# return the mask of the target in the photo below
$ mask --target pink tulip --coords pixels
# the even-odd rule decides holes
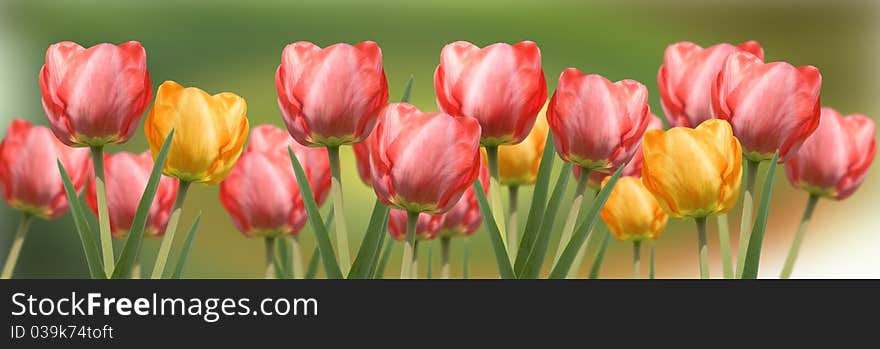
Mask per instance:
[[[438,233],[438,225],[439,221],[437,216],[430,215],[425,213],[421,213],[418,218],[416,228],[416,240],[431,240],[437,237]],[[391,209],[389,213],[388,228],[389,234],[396,240],[401,241],[405,241],[406,236],[407,212],[402,210],[395,209]]]
[[[627,164],[621,174],[621,176],[641,177],[643,156],[640,142],[632,159]],[[595,188],[599,187],[603,180],[612,174],[594,171],[590,175],[590,185]],[[653,114],[649,112],[649,123],[646,130],[663,130],[663,125],[661,119]],[[576,178],[580,179],[582,169],[579,167],[574,167],[573,171]]]
[[[91,166],[88,150],[71,148],[61,143],[47,127],[35,126],[22,119],[16,119],[10,124],[6,135],[0,144],[0,182],[5,200],[10,207],[36,216],[48,219],[56,218],[64,214],[69,208],[57,162],[61,161],[69,175],[75,189],[79,191],[85,183]]]
[[[800,146],[814,131],[819,124],[821,75],[816,67],[808,66],[795,67],[785,62],[764,63],[760,58],[745,52],[738,52],[729,56],[719,74],[716,84],[713,88],[713,111],[716,117],[727,120],[731,124],[734,134],[741,142],[745,156],[752,161],[759,161],[771,159],[775,151],[779,150],[779,161],[783,162],[795,154]]]
[[[103,154],[105,169],[107,176],[106,188],[108,209],[112,236],[116,238],[123,238],[128,234],[153,167],[153,162],[150,151],[136,155],[131,153]],[[177,193],[177,179],[163,176],[160,180],[146,223],[145,236],[155,237],[164,234]],[[89,183],[86,193],[86,202],[97,217],[98,211],[94,173],[89,176]]]
[[[713,117],[712,106],[712,87],[715,83],[719,72],[728,56],[733,53],[742,51],[751,53],[763,60],[763,49],[756,41],[748,41],[736,46],[725,43],[718,44],[705,49],[691,42],[680,42],[667,47],[664,57],[664,62],[658,73],[658,82],[662,106],[667,120],[674,127],[680,126],[694,128],[702,122]]]
[[[444,237],[463,236],[470,236],[479,228],[482,222],[482,216],[477,201],[476,195],[473,187],[469,187],[456,204],[450,210],[443,214],[437,216],[439,234]],[[488,195],[488,192],[490,183],[488,170],[485,159],[483,159],[478,178],[484,190],[484,194]]]
[[[358,175],[363,182],[369,186],[372,186],[370,168],[370,155],[371,143],[374,138],[372,134],[363,141],[352,146],[352,148],[354,153]]]
[[[473,184],[479,174],[481,157],[479,149],[480,126],[476,120],[471,118],[454,117],[443,113],[424,113],[408,103],[393,103],[382,110],[375,134],[376,138],[371,150],[371,173],[373,186],[378,198],[390,207],[415,212],[424,212],[434,214],[446,212],[457,202],[467,188]]]
[[[379,111],[388,101],[388,87],[383,67],[381,50],[375,42],[365,41],[354,46],[346,44],[336,44],[323,49],[311,43],[300,41],[286,46],[282,54],[282,62],[276,71],[276,87],[278,94],[278,103],[289,132],[299,143],[308,146],[335,146],[361,142],[373,129]]]
[[[100,44],[87,49],[73,42],[62,42],[51,45],[46,54],[46,64],[41,68],[39,81],[44,109],[54,133],[63,143],[72,146],[100,146],[113,143],[118,144],[127,142],[138,127],[142,116],[152,97],[151,79],[147,70],[145,50],[139,42],[131,41],[118,45]]]
[[[847,198],[857,189],[864,179],[876,153],[875,128],[874,122],[866,116],[857,114],[845,117],[830,108],[822,108],[820,123],[814,134],[807,139],[796,154],[786,164],[786,172],[791,183],[795,186],[814,194],[840,200]]]
[[[303,167],[318,204],[323,203],[329,193],[330,183],[329,159],[325,148],[307,148],[297,143],[283,130],[271,125],[262,125],[253,129],[249,143],[244,153],[220,187],[220,200],[230,215],[236,227],[248,237],[259,236],[296,235],[306,223],[306,213],[287,150],[290,146]]]
[[[613,171],[631,159],[635,153],[649,122],[648,92],[644,85],[632,80],[624,80],[613,83],[601,76],[593,74],[587,75],[574,68],[568,68],[560,76],[558,86],[549,103],[547,117],[556,150],[562,159],[576,166],[603,172]]]
[[[512,45],[501,43],[493,44],[482,49],[468,42],[458,41],[445,46],[441,53],[440,63],[435,71],[434,82],[438,106],[445,113],[455,116],[468,116],[478,120],[482,129],[481,144],[489,146],[519,143],[528,135],[547,96],[547,87],[542,67],[540,50],[534,42],[526,41]]]

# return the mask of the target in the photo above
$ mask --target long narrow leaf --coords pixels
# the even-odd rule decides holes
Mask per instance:
[[[390,210],[380,200],[376,199],[366,233],[354,262],[351,270],[348,276],[349,279],[364,279],[371,277],[371,272],[380,256],[380,250],[386,234],[386,227]]]
[[[594,229],[599,213],[607,200],[622,172],[624,166],[621,166],[610,178],[600,191],[587,214],[584,221],[577,226],[571,239],[565,248],[556,266],[550,273],[549,278],[558,279],[565,278],[579,250],[588,236],[588,233]]]
[[[393,249],[395,242],[394,240],[387,240],[385,243],[381,257],[381,258],[377,264],[375,269],[372,274],[372,279],[382,279],[384,276],[384,272]]]
[[[100,279],[107,278],[103,270],[103,266],[100,253],[92,232],[83,213],[81,204],[71,180],[66,170],[59,159],[57,163],[61,176],[66,196],[69,202],[70,211],[74,221],[87,262],[91,277],[94,279]]]
[[[112,278],[127,278],[131,273],[141,249],[146,221],[156,193],[170,146],[175,131],[172,129],[164,141],[156,158],[150,175],[133,219],[130,231],[124,245],[123,249],[115,266]]]
[[[333,279],[340,279],[344,277],[338,264],[336,258],[330,238],[321,216],[312,191],[304,171],[299,161],[289,147],[288,152],[307,213],[308,219],[316,236],[316,239],[327,277]]]
[[[555,150],[552,140],[552,135],[548,132],[533,192],[532,200],[522,238],[514,265],[514,269],[517,275],[521,275],[529,257],[533,254],[538,235],[538,228],[540,228],[547,201],[547,196],[553,164],[555,160]]]
[[[320,264],[320,251],[317,245],[314,249],[312,254],[309,260],[307,269],[306,274],[304,277],[306,279],[314,279],[317,273],[318,268]]]
[[[602,240],[599,248],[592,263],[590,272],[589,277],[591,279],[598,279],[604,259],[605,254],[607,250],[608,245],[610,238],[610,233],[605,229],[602,235]]]
[[[404,91],[401,98],[401,102],[407,103],[410,102],[411,95],[414,77],[411,75],[407,81],[404,88]]]
[[[515,274],[509,260],[509,256],[501,238],[501,234],[488,203],[484,190],[480,181],[475,181],[474,188],[481,213],[483,217],[484,223],[488,230],[489,236],[494,249],[497,264],[498,264],[500,274],[502,279],[511,279],[515,278]]]
[[[520,278],[531,279],[538,278],[547,253],[549,243],[556,220],[556,216],[566,190],[569,179],[572,177],[571,170],[571,164],[566,162],[558,176],[552,193],[540,224],[537,229],[538,233],[535,239],[534,246],[528,256],[526,256]]]
[[[189,257],[190,252],[200,223],[202,212],[200,211],[196,216],[187,234],[186,240],[185,240],[180,252],[178,258],[174,271],[170,278],[173,279],[180,279],[181,276]]]
[[[276,238],[276,258],[278,265],[275,266],[276,279],[292,279],[292,262],[288,242],[286,238],[282,236],[283,237]]]
[[[759,266],[761,249],[768,219],[772,192],[779,151],[777,150],[771,162],[762,187],[761,200],[754,223],[745,259],[742,276],[743,279],[757,279]]]

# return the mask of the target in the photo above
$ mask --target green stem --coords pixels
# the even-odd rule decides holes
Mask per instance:
[[[91,148],[91,156],[92,156],[96,182],[96,190],[101,247],[105,274],[112,275],[115,264],[109,218],[109,214],[106,195],[106,184],[103,155],[103,146],[95,146]]]
[[[418,279],[418,256],[419,242],[420,241],[416,240],[413,246],[413,251],[411,263],[412,265],[411,270],[410,279]]]
[[[154,266],[151,277],[153,279],[161,279],[164,274],[164,269],[168,259],[176,230],[182,211],[187,192],[190,186],[191,182],[181,180],[178,184],[178,188],[177,195],[169,221],[166,228]]]
[[[418,212],[407,212],[407,224],[405,236],[403,256],[401,266],[400,279],[406,279],[411,278],[412,274],[411,275],[412,260],[414,259],[415,235],[416,226],[419,214]]]
[[[820,197],[814,194],[810,194],[804,213],[785,261],[780,277],[782,279],[786,279],[790,278],[796,259],[797,259],[802,241],[807,229],[808,224],[811,218]]]
[[[331,194],[333,198],[333,205],[336,228],[336,233],[338,256],[338,261],[342,271],[343,275],[348,275],[351,265],[350,253],[349,249],[347,229],[344,212],[342,184],[341,183],[341,171],[339,153],[339,148],[335,146],[333,147],[327,147],[330,162],[331,178]]]
[[[10,250],[5,262],[1,278],[4,279],[10,279],[13,273],[16,264],[19,257],[28,228],[32,219],[32,215],[28,213],[23,213]]]
[[[640,268],[640,253],[641,241],[635,240],[637,241],[633,241],[633,279],[641,279]]]
[[[433,261],[432,263],[433,255],[432,257],[433,251],[433,247],[432,249],[433,244],[428,244],[427,261],[426,279],[432,279],[433,277]]]
[[[608,245],[610,238],[610,233],[606,230],[604,235],[603,233],[603,238],[599,248],[594,258],[589,276],[590,279],[598,279],[599,275],[604,259],[605,254],[607,250]]]
[[[265,253],[265,266],[266,264],[265,273],[265,279],[275,279],[275,270],[274,266],[275,254],[275,243],[276,239],[273,237],[268,237],[264,239]]]
[[[135,255],[135,261],[131,271],[131,279],[141,279],[141,258],[139,253],[136,257]]]
[[[700,217],[695,219],[697,229],[698,249],[699,261],[700,275],[701,279],[709,279],[710,277],[708,255],[706,224],[706,217]]]
[[[469,237],[465,237],[463,240],[463,260],[462,279],[469,279]]]
[[[508,187],[509,197],[508,196],[509,204],[509,208],[507,225],[508,233],[508,251],[511,261],[515,260],[518,249],[519,243],[518,218],[518,186],[514,185]]]
[[[655,241],[652,240],[650,244],[649,260],[649,279],[654,279],[655,277]]]
[[[441,240],[441,279],[450,279],[450,249],[451,239],[447,237],[443,237]]]
[[[552,265],[551,270],[555,268],[563,252],[568,245],[571,238],[579,215],[583,200],[585,191],[588,183],[591,170],[583,168],[578,183],[569,213],[565,223]],[[575,274],[578,266],[573,265],[571,269],[575,269]],[[582,250],[585,246],[581,246]],[[586,246],[586,239],[584,244]]]
[[[593,232],[592,230],[588,233],[587,237],[576,255],[571,267],[568,272],[567,278],[572,279],[577,277],[577,274],[583,263],[583,260],[587,252],[587,248],[594,238]],[[598,191],[595,192],[596,196],[598,196]]]
[[[743,198],[743,202],[737,260],[736,278],[740,278],[742,274],[747,251],[752,229],[754,191],[757,174],[760,162],[751,160],[747,160],[745,164],[745,184]]]
[[[734,273],[732,261],[732,256],[730,244],[729,229],[727,214],[726,213],[717,216],[717,221],[719,234],[720,246],[722,257],[723,277],[726,279],[730,279],[734,277]]]
[[[382,279],[384,276],[384,272],[391,254],[395,241],[393,240],[385,241],[385,245],[376,271],[374,277],[376,279]]]
[[[298,236],[287,237],[287,241],[290,247],[291,253],[291,266],[293,273],[294,279],[303,279],[304,275],[303,267],[302,260],[303,262],[302,250],[300,244],[298,240]]]
[[[515,251],[517,247],[511,247],[512,244],[507,237],[506,231],[504,226],[503,209],[500,188],[500,180],[498,160],[498,146],[486,146],[488,164],[490,177],[489,200],[489,206],[501,236],[502,241],[510,252],[511,248]],[[509,257],[513,256],[509,253]]]

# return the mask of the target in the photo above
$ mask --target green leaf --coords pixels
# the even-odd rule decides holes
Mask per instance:
[[[561,279],[565,278],[580,248],[588,236],[588,233],[593,230],[600,212],[622,172],[624,165],[617,170],[599,192],[595,200],[591,206],[585,217],[585,221],[578,225],[571,239],[564,250],[556,266],[550,273],[549,278],[556,279]]]
[[[426,279],[432,279],[432,272],[433,274],[432,267],[432,248],[433,244],[429,243],[428,244],[427,249],[428,247],[427,258],[427,264]]]
[[[383,252],[379,261],[372,275],[374,279],[382,279],[384,276],[384,272],[393,249],[395,242],[394,240],[387,240],[383,248]]]
[[[412,92],[413,80],[414,79],[412,75],[411,75],[405,85],[404,90],[404,91],[401,98],[401,102],[408,103],[410,102],[411,92]]]
[[[130,277],[131,271],[137,260],[137,257],[141,249],[146,222],[159,184],[170,147],[175,132],[173,128],[164,141],[157,157],[136,211],[129,233],[127,237],[122,251],[116,263],[112,277],[114,279]]]
[[[494,251],[500,274],[502,279],[515,279],[515,274],[509,261],[509,257],[501,237],[501,234],[488,203],[484,190],[480,181],[475,181],[473,186],[484,222],[487,228]]]
[[[106,278],[103,269],[102,258],[92,232],[85,218],[81,204],[71,180],[66,170],[59,159],[57,163],[61,176],[66,196],[69,202],[69,207],[79,236],[90,273],[91,278],[96,279],[102,279]]]
[[[763,239],[768,221],[769,212],[773,186],[775,178],[775,171],[778,159],[779,152],[777,149],[770,163],[767,174],[762,187],[761,200],[754,223],[746,255],[742,276],[743,279],[757,279]]]
[[[548,132],[533,192],[532,199],[526,223],[514,265],[514,269],[517,275],[521,276],[530,256],[534,253],[535,246],[538,236],[538,228],[540,228],[547,201],[547,197],[549,185],[553,164],[555,160],[555,150],[552,140],[552,134]]]
[[[276,260],[272,262],[275,263],[275,274],[276,279],[292,279],[292,262],[288,242],[283,236],[276,238]]]
[[[594,259],[592,263],[590,272],[589,279],[598,279],[599,275],[604,259],[605,254],[607,250],[608,245],[610,238],[610,234],[606,229],[604,232],[599,250],[597,251]]]
[[[341,270],[338,264],[329,235],[322,219],[312,191],[304,171],[299,161],[289,147],[288,151],[307,214],[310,223],[316,236],[316,239],[327,277],[331,279],[340,279],[344,278]]]
[[[549,200],[538,228],[538,232],[535,238],[534,246],[526,257],[523,265],[523,269],[519,277],[526,279],[533,279],[538,278],[545,258],[555,222],[557,213],[562,202],[569,179],[572,177],[571,170],[572,165],[566,162],[563,166],[556,180],[556,184]]]
[[[319,265],[320,255],[320,251],[317,245],[314,249],[309,261],[305,277],[305,279],[314,279],[317,273]]]
[[[187,234],[186,238],[179,254],[175,269],[170,279],[180,279],[181,276],[184,269],[197,232],[200,222],[202,212],[200,211],[196,216]]]
[[[386,233],[386,227],[390,210],[380,200],[376,199],[374,205],[365,236],[362,242],[348,277],[350,279],[365,279],[371,277],[371,272],[380,257],[380,252]]]

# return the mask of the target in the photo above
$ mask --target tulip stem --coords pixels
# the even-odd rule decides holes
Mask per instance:
[[[469,279],[469,238],[464,236],[463,241],[463,260],[462,279]]]
[[[386,241],[383,250],[377,269],[373,277],[375,279],[384,279],[384,273],[387,263],[390,258],[395,241],[391,239],[390,241]]]
[[[25,237],[32,219],[32,215],[28,213],[23,213],[10,250],[5,262],[1,278],[4,279],[10,279],[12,275],[21,251]]]
[[[273,237],[267,237],[264,239],[265,257],[265,279],[276,279],[274,264],[275,256],[275,243],[276,239]]]
[[[655,242],[652,240],[650,244],[649,259],[649,279],[654,279],[655,277]]]
[[[443,237],[440,242],[441,244],[441,279],[450,279],[450,247],[451,239],[447,237]]]
[[[508,253],[511,260],[515,260],[518,249],[519,232],[518,231],[518,186],[513,185],[508,187],[509,195],[509,203],[508,222],[507,226],[508,232]]]
[[[753,196],[757,174],[760,162],[751,160],[747,160],[745,164],[745,184],[743,198],[743,202],[738,250],[737,261],[736,278],[740,278],[742,275],[752,229],[753,203],[754,198]]]
[[[112,239],[110,230],[109,213],[107,204],[106,187],[103,153],[103,146],[93,146],[91,149],[91,157],[92,155],[96,182],[96,190],[100,236],[104,268],[104,272],[108,277],[113,274],[115,262],[113,251]]]
[[[411,263],[412,264],[411,269],[410,279],[418,279],[418,258],[419,242],[417,239],[414,243],[413,247],[413,251]]]
[[[300,244],[298,240],[298,236],[294,236],[290,237],[287,237],[287,241],[290,247],[292,257],[291,258],[291,266],[293,274],[294,279],[303,279],[304,275],[303,267],[302,260],[303,262],[302,250]]]
[[[641,241],[635,240],[637,241],[633,241],[633,279],[641,279],[640,268],[640,253]]]
[[[400,279],[408,279],[412,277],[411,269],[412,267],[412,260],[414,259],[415,235],[416,226],[419,214],[418,212],[407,212],[407,224],[405,236],[403,256],[401,266]]]
[[[163,236],[159,251],[156,259],[151,277],[153,279],[161,279],[164,273],[164,269],[168,259],[176,230],[182,211],[187,192],[190,186],[191,182],[181,180],[178,184],[178,189],[176,198],[170,218]]]
[[[719,234],[720,246],[722,257],[723,276],[725,279],[729,279],[733,278],[734,274],[730,244],[729,231],[729,225],[726,213],[717,216],[717,221]]]
[[[141,279],[141,262],[140,260],[141,258],[139,253],[136,257],[135,255],[135,261],[133,266],[132,267],[130,279]]]
[[[578,183],[569,213],[564,226],[559,244],[556,251],[551,270],[555,268],[563,252],[568,245],[573,233],[577,219],[579,215],[583,200],[585,191],[588,183],[591,170],[583,168]],[[573,264],[572,269],[575,269],[575,273],[579,266]],[[579,248],[584,249],[587,241],[585,238],[585,244]]]
[[[699,217],[695,219],[697,228],[698,250],[699,259],[700,275],[701,279],[709,279],[710,277],[708,255],[706,224],[706,217]]]
[[[349,249],[347,229],[344,212],[342,184],[341,183],[341,171],[339,153],[339,146],[327,147],[329,157],[332,183],[331,184],[331,191],[333,198],[333,205],[336,228],[337,247],[339,263],[343,275],[347,275],[351,267],[350,253]]]
[[[603,238],[599,248],[595,255],[594,259],[592,263],[590,272],[589,279],[598,279],[601,268],[610,238],[610,233],[606,231],[603,235]]]
[[[511,246],[513,244],[507,236],[504,224],[503,211],[500,188],[500,180],[498,160],[498,146],[486,146],[487,157],[490,177],[489,196],[489,204],[492,215],[498,227],[503,242],[509,251],[516,251],[519,246]],[[512,263],[514,260],[514,255],[510,253],[508,253]]]
[[[780,277],[782,279],[786,279],[790,278],[796,259],[797,259],[802,241],[807,229],[808,224],[811,219],[812,215],[820,197],[814,194],[810,194],[804,213],[785,261]]]
[[[571,267],[568,272],[567,277],[571,279],[577,277],[577,274],[582,265],[585,256],[587,252],[587,247],[592,241],[595,238],[593,234],[593,230],[589,230],[587,237],[576,255]],[[599,191],[596,191],[594,195],[598,196]]]

